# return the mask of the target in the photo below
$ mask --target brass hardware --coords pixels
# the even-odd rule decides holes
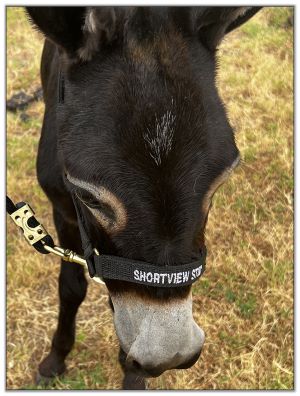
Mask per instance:
[[[43,238],[48,235],[48,234],[44,227],[40,224],[33,227],[29,226],[28,222],[29,218],[34,217],[34,212],[32,208],[27,204],[26,204],[15,211],[10,216],[13,220],[22,230],[25,238],[30,245],[32,245],[39,241]]]
[[[33,245],[37,242],[41,240],[46,236],[49,235],[43,226],[38,222],[38,226],[31,227],[28,223],[29,218],[34,217],[34,212],[32,208],[27,204],[18,209],[10,215],[15,224],[21,228],[24,236],[30,245]],[[64,261],[76,263],[86,267],[87,269],[87,263],[85,259],[81,256],[69,249],[65,249],[57,246],[51,247],[47,245],[42,241],[44,249],[49,252],[61,257]],[[92,279],[96,282],[102,284],[106,283],[100,278],[95,275]],[[99,255],[98,249],[94,249],[96,255]]]
[[[96,282],[101,284],[105,284],[105,281],[104,283],[103,278],[96,276],[95,275],[92,279],[96,281]],[[99,251],[95,248],[94,247],[94,251],[97,256],[101,255],[100,254]]]
[[[47,245],[44,245],[45,250],[50,251],[48,252],[53,253],[56,255],[60,257],[65,261],[72,262],[74,262],[81,265],[86,266],[86,260],[71,250],[70,249],[66,249],[56,246],[53,247],[53,248]]]
[[[87,269],[87,263],[85,259],[81,256],[69,249],[66,249],[56,246],[53,248],[47,245],[44,245],[44,247],[48,252],[53,253],[58,256],[62,258],[64,261],[76,263],[86,267]],[[100,284],[105,284],[105,282],[99,277],[95,276],[91,279]],[[95,250],[94,248],[95,253],[99,256],[99,253],[96,248]]]

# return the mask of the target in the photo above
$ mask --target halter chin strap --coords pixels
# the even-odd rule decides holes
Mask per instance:
[[[171,287],[177,287],[191,284],[201,277],[205,270],[206,254],[206,248],[204,247],[201,252],[198,259],[188,264],[173,266],[159,266],[150,264],[146,262],[115,256],[99,254],[95,252],[86,230],[84,218],[81,211],[80,205],[73,193],[72,196],[77,215],[79,229],[82,242],[82,248],[84,252],[84,257],[87,263],[89,274],[92,278],[96,275],[101,279],[105,278],[142,284],[148,286]]]

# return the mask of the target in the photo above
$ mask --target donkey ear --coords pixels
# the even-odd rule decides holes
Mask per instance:
[[[115,23],[115,15],[112,7],[41,7],[26,7],[27,12],[31,20],[46,37],[59,46],[72,58],[81,58],[81,60],[89,60],[98,49],[102,41],[112,39]]]
[[[203,45],[210,50],[215,50],[218,45],[226,34],[238,27],[247,21],[259,11],[263,7],[198,7],[195,16],[195,28],[197,29],[199,38]]]
[[[68,54],[73,55],[80,46],[83,38],[82,26],[84,25],[84,16],[86,11],[86,7],[25,7],[32,21],[45,36],[50,40],[64,49]]]

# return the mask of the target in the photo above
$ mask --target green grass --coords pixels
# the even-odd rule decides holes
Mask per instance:
[[[90,371],[89,374],[90,381],[87,384],[86,377],[82,371],[78,370],[74,372],[71,376],[66,374],[61,378],[57,378],[53,380],[50,384],[46,385],[30,385],[23,388],[25,390],[43,390],[47,389],[49,390],[62,389],[77,390],[96,389],[103,388],[103,385],[105,385],[106,381],[103,375],[102,369],[99,366],[95,369]]]

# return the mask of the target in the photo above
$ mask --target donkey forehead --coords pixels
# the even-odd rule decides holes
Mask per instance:
[[[185,178],[185,184],[193,185],[195,178],[202,172],[206,174],[205,180],[210,183],[209,171],[213,177],[232,164],[237,155],[233,135],[217,93],[214,81],[214,65],[211,59],[199,45],[190,46],[182,31],[182,26],[191,22],[187,9],[179,19],[178,10],[164,7],[142,9],[128,8],[127,40],[123,41],[120,48],[111,49],[110,56],[97,56],[85,64],[74,66],[70,72],[70,79],[66,82],[65,103],[61,111],[61,147],[64,153],[65,164],[75,176],[82,179],[105,172],[106,178],[125,178],[129,184],[133,175],[141,178],[140,185],[144,182],[150,187],[154,177],[154,184],[161,185],[171,182],[173,186],[183,184],[179,181]],[[92,8],[86,13],[85,26],[92,34],[98,29],[97,19],[100,15]],[[197,62],[192,61],[195,55]]]
[[[222,109],[212,109],[212,115],[208,118],[205,106],[209,106],[209,102],[205,105],[191,99],[185,101],[181,97],[171,96],[168,102],[153,98],[148,103],[139,103],[146,99],[139,97],[127,102],[128,97],[120,91],[115,101],[111,98],[112,106],[107,105],[109,101],[101,108],[97,105],[90,111],[97,99],[92,99],[91,106],[82,101],[77,114],[75,106],[72,114],[65,110],[65,131],[61,131],[61,148],[64,155],[65,166],[71,174],[80,179],[85,180],[101,185],[103,178],[109,186],[126,183],[125,190],[138,187],[152,193],[168,191],[172,194],[182,189],[195,193],[195,180],[198,179],[198,188],[203,194],[215,177],[231,166],[238,154],[233,132],[228,123]],[[187,90],[186,99],[190,95]]]
[[[110,165],[110,170],[118,166],[123,169],[129,164],[136,170],[153,173],[153,169],[160,168],[161,173],[169,173],[172,168],[174,174],[189,170],[194,178],[193,172],[199,170],[198,165],[205,165],[210,158],[216,158],[224,168],[231,165],[237,154],[233,133],[217,94],[213,81],[207,79],[205,84],[195,77],[191,78],[188,72],[182,72],[179,78],[161,78],[159,71],[154,67],[153,72],[134,65],[129,61],[124,60],[124,71],[120,72],[114,65],[107,74],[92,77],[88,74],[66,83],[65,102],[60,109],[61,126],[60,131],[60,146],[65,154],[64,158],[71,167],[81,165],[86,171],[95,169],[95,173],[100,173]]]

